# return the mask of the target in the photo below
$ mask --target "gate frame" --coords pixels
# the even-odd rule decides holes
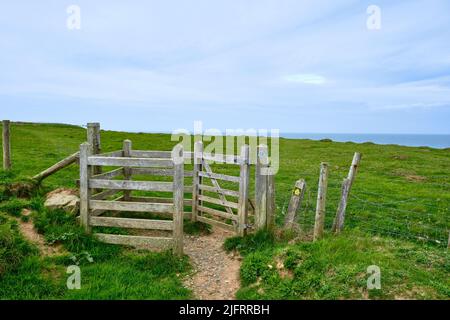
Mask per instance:
[[[163,248],[172,246],[174,253],[179,255],[183,254],[183,240],[184,172],[183,149],[180,144],[171,152],[140,152],[131,150],[131,141],[124,140],[124,150],[97,155],[92,155],[92,146],[88,143],[83,143],[80,147],[80,221],[86,232],[91,234],[93,226],[109,226],[129,228],[147,229],[173,231],[173,237],[153,237],[101,234],[96,234],[97,238],[103,242],[136,246],[148,245]],[[134,191],[142,190],[166,192],[173,191],[173,204],[150,201],[142,202],[133,202],[129,194],[112,200],[104,200],[120,191]],[[139,181],[130,181],[133,169],[153,170],[162,172],[168,167],[173,169],[173,182]],[[147,212],[172,214],[173,220],[136,219],[109,217],[97,217],[105,211],[116,211]],[[94,175],[92,168],[100,166],[118,166],[118,169]],[[125,180],[112,180],[113,178],[123,175]],[[106,189],[95,194],[91,191],[98,189]],[[166,158],[169,153],[172,158]]]

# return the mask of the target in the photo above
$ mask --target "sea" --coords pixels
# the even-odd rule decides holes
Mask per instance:
[[[450,134],[361,134],[329,133],[283,133],[279,135],[284,138],[299,139],[308,139],[315,140],[330,139],[337,142],[351,142],[360,143],[369,142],[386,145],[390,144],[417,147],[428,147],[440,149],[450,148]]]

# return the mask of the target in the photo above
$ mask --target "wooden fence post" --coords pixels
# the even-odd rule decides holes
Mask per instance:
[[[288,230],[292,229],[296,220],[297,213],[298,209],[301,205],[305,193],[306,187],[306,183],[304,179],[299,179],[301,180],[296,181],[294,189],[289,203],[288,210],[287,214],[285,218],[284,228]]]
[[[80,151],[80,185],[79,189],[80,195],[80,221],[86,232],[89,233],[91,232],[90,221],[89,207],[89,203],[90,193],[88,184],[90,176],[90,171],[88,165],[88,158],[90,151],[91,146],[87,142],[80,145]]]
[[[314,241],[318,240],[318,239],[322,238],[324,229],[325,216],[326,212],[326,201],[328,178],[328,163],[321,163],[321,167],[319,181],[317,201],[316,210],[314,230]]]
[[[270,230],[274,228],[275,224],[276,207],[275,194],[275,174],[271,174],[267,176],[267,226]]]
[[[90,144],[91,148],[91,153],[93,156],[101,153],[100,129],[100,123],[88,123],[87,126],[87,142]],[[99,174],[103,171],[101,166],[94,166],[92,170],[94,175]]]
[[[124,140],[123,143],[123,157],[131,157],[132,143],[130,140]],[[131,180],[132,174],[132,169],[129,167],[125,167],[123,168],[124,172],[124,180]],[[131,197],[131,191],[129,190],[123,190],[123,200],[126,201],[130,201]]]
[[[342,186],[340,202],[338,206],[337,212],[332,227],[332,231],[338,233],[342,231],[344,225],[346,208],[347,207],[348,199],[353,183],[354,182],[361,158],[361,153],[355,153],[352,162],[347,178],[343,182]]]
[[[348,197],[350,191],[351,181],[348,177],[343,180],[341,191],[341,196],[334,221],[333,220],[332,232],[340,233],[342,231],[344,223]]]
[[[10,170],[11,168],[11,155],[10,134],[10,121],[8,120],[3,120],[2,123],[2,131],[3,159],[3,169],[6,170]]]
[[[203,148],[203,144],[200,140],[194,143],[194,155],[193,160],[194,158],[193,173],[193,181],[192,204],[192,211],[191,220],[196,222],[198,214],[199,197],[200,191],[199,186],[201,183],[201,178],[198,173],[202,171]]]
[[[267,183],[268,182],[266,170],[268,166],[268,149],[266,145],[259,145],[257,152],[257,157],[255,173],[255,224],[257,230],[264,229],[267,225],[267,192],[268,188]]]
[[[238,216],[238,235],[243,236],[246,234],[248,222],[248,207],[249,185],[249,172],[250,174],[249,165],[249,146],[244,144],[241,148],[241,161],[240,168],[239,191]]]
[[[174,253],[178,255],[183,255],[183,229],[184,207],[184,167],[183,148],[181,145],[177,145],[173,150],[172,155],[174,162],[173,192],[174,202],[174,207],[173,222],[174,226],[173,233],[174,249]]]

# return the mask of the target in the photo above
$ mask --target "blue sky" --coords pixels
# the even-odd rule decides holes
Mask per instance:
[[[0,117],[13,120],[82,124],[100,120],[103,128],[132,131],[171,131],[178,128],[193,129],[194,120],[202,120],[205,128],[273,128],[288,132],[367,133],[450,133],[450,0],[405,1],[299,0],[255,0],[81,1],[16,1],[2,2],[0,6]],[[67,7],[73,3],[81,8],[81,30],[70,30],[66,27]],[[381,8],[381,30],[369,30],[366,25],[368,6],[373,4]]]

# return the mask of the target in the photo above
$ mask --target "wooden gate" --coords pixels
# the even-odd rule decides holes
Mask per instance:
[[[249,149],[248,145],[242,146],[240,155],[212,155],[203,152],[203,143],[197,142],[194,147],[193,191],[192,206],[192,220],[202,222],[236,232],[240,235],[244,235],[248,227],[249,170],[250,170],[249,153]],[[209,163],[212,162],[225,164],[236,165],[240,167],[240,172],[239,176],[226,175],[213,172]],[[234,190],[230,188],[222,188],[220,184],[224,181],[235,185]],[[206,181],[210,182],[209,186]]]
[[[130,229],[145,229],[172,232],[172,237],[122,235],[99,233],[94,234],[99,240],[109,243],[127,245],[139,247],[173,248],[175,253],[182,254],[183,250],[183,214],[184,174],[183,149],[179,145],[171,152],[147,151],[132,151],[130,140],[125,140],[123,150],[97,155],[91,155],[91,144],[85,143],[80,146],[80,212],[81,222],[87,232],[91,232],[92,227],[116,227]],[[148,212],[166,215],[170,220],[124,218],[108,216],[100,216],[105,213],[114,211],[125,212]],[[173,198],[168,201],[162,201],[149,197],[134,197],[132,191],[173,192]],[[170,182],[162,181],[132,181],[133,174],[171,175],[174,179]],[[99,174],[93,174],[100,171],[94,168],[104,166],[119,168]]]

